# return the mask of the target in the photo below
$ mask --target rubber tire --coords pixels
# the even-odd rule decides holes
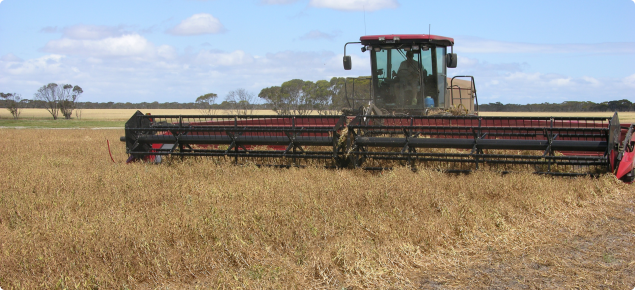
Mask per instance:
[[[632,183],[635,179],[635,168],[633,168],[633,170],[629,173],[622,177],[621,180],[627,183]]]

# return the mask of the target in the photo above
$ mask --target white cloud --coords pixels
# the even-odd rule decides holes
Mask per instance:
[[[564,87],[573,85],[572,79],[570,78],[557,78],[549,81],[549,84],[560,87]]]
[[[168,59],[174,59],[178,56],[177,53],[176,49],[174,47],[167,45],[162,45],[157,48],[157,55],[163,58]]]
[[[208,51],[202,50],[204,51],[200,51],[196,57],[196,62],[206,64],[213,66],[234,66],[248,64],[253,63],[254,59],[251,55],[247,54],[243,51],[239,50],[229,53]]]
[[[7,53],[9,54],[4,55],[1,57],[0,58],[1,61],[12,62],[20,62],[23,60],[21,59],[15,55],[11,53]]]
[[[60,54],[74,54],[92,56],[121,57],[137,56],[142,57],[146,57],[154,54],[156,49],[153,44],[143,37],[137,34],[129,34],[116,37],[108,37],[101,39],[77,39],[65,38],[49,41],[42,50],[48,52]],[[86,34],[75,35],[75,36],[88,37],[92,38],[96,35]]]
[[[476,65],[478,62],[478,60],[465,57],[461,55],[458,55],[457,64],[458,67],[471,66]]]
[[[508,73],[522,72],[526,68],[527,64],[523,63],[496,63],[482,62],[477,59],[469,58],[459,54],[458,57],[458,64],[457,69],[449,69],[448,73],[462,74],[487,73],[493,72],[497,74],[501,72]]]
[[[170,34],[183,36],[192,35],[212,34],[221,33],[226,30],[222,24],[218,19],[211,15],[206,13],[199,13],[201,14],[196,14],[184,20],[179,24],[166,32]]]
[[[61,55],[52,54],[33,59],[16,62],[12,60],[7,61],[3,58],[0,62],[2,65],[2,69],[6,71],[7,75],[25,75],[27,76],[35,74],[54,74],[59,73],[64,70],[64,65],[62,62],[65,56]]]
[[[87,59],[86,57],[86,62],[92,64],[102,64],[104,62],[103,59],[92,57],[88,57]]]
[[[582,81],[586,82],[586,84],[588,84],[594,87],[598,87],[602,85],[602,83],[598,80],[596,78],[585,76],[581,77]]]
[[[101,26],[91,25],[83,25],[79,24],[81,25],[76,25],[63,28],[63,37],[66,38],[80,40],[94,40],[103,39],[109,37],[116,37],[125,34],[120,27]]]
[[[627,77],[622,80],[622,83],[632,88],[635,88],[635,74],[634,74]]]
[[[318,30],[313,30],[303,35],[298,39],[303,40],[314,40],[323,39],[332,40],[340,34],[340,32],[334,32],[330,34],[328,33],[322,32]]]
[[[539,44],[515,42],[508,42],[469,37],[455,38],[456,50],[466,53],[539,53],[543,54],[548,53],[618,53],[635,54],[635,43],[631,42],[621,43],[603,43],[581,44]]]
[[[309,4],[311,6],[321,8],[327,8],[344,11],[375,11],[385,9],[391,9],[399,7],[399,3],[395,0],[311,0]]]
[[[515,73],[510,73],[506,75],[503,79],[508,80],[522,80],[533,81],[537,81],[540,79],[541,75],[540,73],[533,73],[513,72]]]

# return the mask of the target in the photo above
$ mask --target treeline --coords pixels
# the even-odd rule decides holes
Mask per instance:
[[[334,77],[330,80],[308,81],[297,79],[289,80],[278,86],[274,86],[262,89],[257,96],[243,89],[237,89],[228,93],[222,101],[217,102],[219,96],[213,93],[208,93],[197,98],[195,102],[182,103],[178,102],[144,102],[140,103],[122,102],[83,102],[75,100],[73,104],[75,109],[198,109],[206,113],[217,113],[221,110],[244,114],[254,110],[272,110],[279,114],[308,114],[314,112],[321,114],[339,114],[342,108],[348,108],[355,106],[354,99],[364,99],[370,96],[370,77],[350,78]],[[21,99],[15,103],[0,99],[0,107],[5,108],[18,106],[20,108],[40,108],[47,109],[51,107],[51,102],[35,98],[37,99]]]
[[[20,109],[27,108],[40,108],[49,110],[56,120],[56,110],[61,111],[65,118],[70,118],[73,109],[198,109],[207,113],[216,113],[221,110],[244,114],[249,113],[254,110],[272,110],[279,114],[309,114],[313,112],[320,114],[329,114],[338,113],[344,108],[356,107],[355,99],[367,99],[370,94],[370,78],[366,77],[352,78],[341,78],[335,77],[330,80],[320,80],[315,82],[298,79],[289,80],[278,86],[263,88],[257,96],[243,89],[239,89],[229,92],[222,102],[216,103],[218,96],[212,92],[197,98],[195,102],[184,103],[176,102],[145,102],[139,103],[123,102],[81,102],[77,100],[82,91],[78,86],[50,84],[41,88],[36,94],[34,99],[21,99],[19,94],[8,94],[0,93],[0,108],[9,109],[14,117],[18,118]],[[498,112],[597,112],[618,111],[622,112],[635,111],[635,104],[629,100],[623,99],[598,103],[587,101],[566,101],[561,103],[519,104],[504,104],[500,102],[479,105],[479,111]]]
[[[76,102],[75,104],[77,109],[202,109],[206,107],[202,104],[194,102],[189,103],[169,102],[160,103],[155,101],[150,103],[146,102],[139,103],[121,102]],[[20,108],[39,108],[43,109],[46,108],[47,103],[42,101],[25,99],[21,99],[20,104]],[[218,109],[230,109],[231,105],[230,103],[224,101],[220,104],[213,104],[214,107]],[[253,104],[258,109],[266,109],[267,104]],[[7,102],[3,100],[0,100],[0,108],[7,108]]]
[[[560,103],[552,103],[530,104],[523,105],[517,104],[504,104],[499,102],[479,105],[479,111],[498,112],[608,112],[606,111],[612,112],[616,111],[623,112],[635,111],[635,103],[632,102],[626,99],[611,101],[597,103],[589,101],[567,101]]]
[[[54,120],[57,120],[60,112],[65,119],[71,119],[73,111],[75,110],[77,101],[83,92],[83,89],[76,85],[50,83],[41,87],[34,95],[35,100],[22,99],[20,93],[6,93],[0,92],[0,106],[9,110],[14,119],[18,119],[22,110],[32,104],[37,104],[37,108],[44,108],[51,114]]]
[[[516,104],[505,104],[498,102],[479,105],[479,111],[496,112],[608,112],[612,112],[616,111],[623,112],[635,111],[635,103],[625,99],[621,100],[597,103],[588,101],[584,102],[572,101],[566,101],[562,103],[551,103],[529,104],[524,105]],[[224,101],[218,104],[205,104],[194,102],[187,103],[171,102],[144,102],[140,103],[120,102],[76,102],[76,109],[205,109],[211,106],[215,110],[231,110],[236,105],[228,101]],[[336,93],[330,96],[331,101],[325,101],[319,99],[298,105],[299,109],[305,107],[315,110],[321,109],[322,106],[332,110],[338,110],[342,108],[349,107],[343,94]],[[19,101],[21,108],[46,108],[46,102],[35,100],[23,99]],[[265,103],[263,104],[251,104],[254,110],[274,110],[277,104],[279,107],[282,103]],[[16,106],[10,101],[0,99],[0,108],[13,108]],[[265,91],[264,96],[270,92]],[[282,93],[276,92],[274,93],[282,95]],[[318,95],[320,98],[324,95]]]
[[[320,114],[339,114],[343,108],[350,108],[356,106],[353,100],[358,99],[369,98],[370,94],[370,77],[349,78],[333,77],[330,81],[324,80],[320,80],[315,82],[298,79],[289,80],[283,83],[279,86],[274,86],[262,89],[258,97],[265,101],[269,109],[274,110],[277,114],[286,115],[291,114],[300,115],[309,114],[314,111]]]

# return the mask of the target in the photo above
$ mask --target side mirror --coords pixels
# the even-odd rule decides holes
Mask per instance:
[[[351,70],[352,66],[351,56],[345,56],[343,57],[343,61],[344,69],[347,70]]]
[[[455,53],[448,53],[446,59],[447,67],[450,68],[456,68],[457,66],[457,54]]]

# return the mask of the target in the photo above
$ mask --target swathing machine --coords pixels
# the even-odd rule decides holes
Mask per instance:
[[[379,170],[401,165],[413,168],[430,167],[449,172],[461,173],[483,168],[504,172],[523,171],[562,176],[595,175],[611,172],[625,182],[632,182],[635,176],[635,137],[632,124],[620,124],[617,112],[611,117],[488,117],[478,116],[478,101],[473,77],[467,76],[447,77],[447,69],[457,67],[457,56],[453,51],[454,39],[432,35],[374,35],[360,37],[361,52],[369,52],[371,61],[370,94],[363,98],[347,97],[348,107],[343,115],[145,115],[138,111],[126,122],[124,140],[130,161],[147,159],[158,163],[166,156],[203,156],[227,158],[236,163],[251,162],[261,165],[282,167],[316,165],[338,168],[346,167]],[[344,47],[344,68],[349,71],[352,65],[350,56],[345,55],[348,42]]]

